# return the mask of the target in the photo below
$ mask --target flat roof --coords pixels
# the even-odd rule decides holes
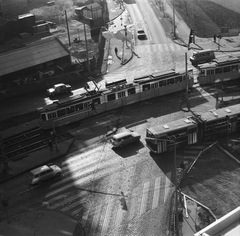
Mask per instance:
[[[50,61],[66,56],[70,55],[70,53],[67,49],[58,38],[44,39],[27,45],[27,46],[20,48],[16,50],[13,50],[0,54],[0,76],[6,75],[23,69],[31,67]]]
[[[185,128],[197,126],[197,124],[190,118],[183,118],[178,120],[169,122],[164,124],[155,126],[148,128],[148,129],[152,134],[156,135],[169,133],[169,132],[180,129]]]
[[[223,118],[227,116],[230,116],[240,114],[240,104],[236,104],[231,106],[219,109],[210,111],[207,112],[202,114],[201,117],[202,120],[207,121],[216,120],[216,118],[220,118],[219,119]]]

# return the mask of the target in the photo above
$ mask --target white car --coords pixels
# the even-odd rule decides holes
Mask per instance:
[[[52,166],[44,165],[42,166],[37,168],[30,171],[30,176],[29,174],[30,182],[33,185],[41,183],[41,182],[60,175],[62,171],[61,168],[56,165],[50,165]]]
[[[53,96],[59,94],[66,93],[70,93],[72,89],[71,85],[67,84],[59,83],[60,84],[55,84],[52,88],[48,89],[47,92],[49,96]]]
[[[140,134],[137,133],[132,131],[126,131],[113,135],[112,139],[110,140],[113,146],[116,147],[122,147],[128,144],[133,143],[139,141],[141,137]]]

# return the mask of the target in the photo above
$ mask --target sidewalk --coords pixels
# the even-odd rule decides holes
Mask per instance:
[[[9,236],[33,236],[31,235],[40,236],[84,236],[86,235],[80,223],[76,221],[77,220],[63,213],[51,210],[39,210],[37,211],[28,211],[24,213],[10,217],[7,221],[0,222],[0,235]]]

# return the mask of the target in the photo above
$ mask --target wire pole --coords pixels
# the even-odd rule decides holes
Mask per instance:
[[[178,216],[179,218],[178,213],[178,191],[177,176],[177,171],[176,156],[176,143],[174,140],[174,161],[175,177],[175,203],[176,219],[176,236],[179,236],[179,220]]]
[[[189,80],[188,75],[187,60],[187,53],[185,53],[185,69],[186,83],[186,98],[187,108],[190,109],[189,100],[188,92],[189,88]]]
[[[85,41],[86,49],[87,63],[88,72],[90,72],[89,56],[88,51],[88,44],[87,40],[86,31],[85,22],[84,25],[84,29]]]
[[[68,35],[69,46],[71,46],[71,42],[70,37],[69,29],[67,16],[67,12],[65,9],[65,16],[67,29]]]
[[[176,33],[175,20],[175,5],[174,1],[176,0],[173,0],[173,35],[175,39],[176,37]]]

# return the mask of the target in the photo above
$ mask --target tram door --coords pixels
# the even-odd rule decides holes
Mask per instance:
[[[197,128],[192,128],[194,129],[188,129],[188,144],[192,144],[197,143]]]
[[[230,119],[229,117],[228,124],[228,130],[231,132],[229,133],[233,133],[237,132],[237,117],[231,117]]]
[[[167,151],[167,142],[165,141],[157,141],[157,153],[162,153]]]
[[[215,83],[216,82],[215,79],[215,70],[213,69],[209,69],[211,70],[207,70],[207,76],[209,79],[209,81],[207,82],[211,83]]]

